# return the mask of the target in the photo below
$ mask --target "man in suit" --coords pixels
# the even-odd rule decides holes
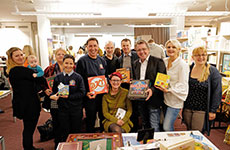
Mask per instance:
[[[150,80],[150,87],[148,91],[148,96],[145,101],[138,101],[138,110],[142,119],[142,125],[146,128],[155,128],[155,131],[160,131],[159,125],[160,121],[160,107],[162,106],[163,102],[163,92],[159,90],[154,87],[155,80],[158,72],[166,74],[166,70],[165,65],[162,59],[157,58],[153,56],[150,56],[150,50],[148,44],[143,40],[139,40],[136,44],[136,48],[137,54],[139,57],[139,59],[135,61],[133,66],[134,78],[136,80]]]

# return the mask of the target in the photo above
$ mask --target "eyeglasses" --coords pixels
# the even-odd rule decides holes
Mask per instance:
[[[197,57],[204,57],[208,55],[206,54],[200,54],[196,55],[193,56]]]
[[[120,82],[122,80],[110,80],[113,82]]]

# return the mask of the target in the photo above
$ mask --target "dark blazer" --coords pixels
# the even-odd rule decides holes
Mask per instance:
[[[34,73],[34,71],[28,68],[22,66],[19,66],[12,68],[9,73],[9,79],[12,86],[13,92],[13,101],[12,99],[13,107],[13,115],[20,119],[32,119],[37,118],[40,114],[41,107],[40,106],[40,101],[37,93],[38,93],[36,86],[37,86],[37,78],[34,78],[32,74]]]
[[[158,72],[166,74],[166,68],[164,63],[163,60],[152,56],[150,56],[148,62],[146,72],[145,79],[149,79],[150,81],[150,87],[152,90],[153,94],[147,102],[150,105],[154,108],[159,108],[163,103],[163,92],[159,90],[154,87],[155,80]],[[135,61],[133,66],[134,74],[134,78],[135,80],[139,80],[140,78],[140,70],[141,64],[138,58],[138,60]]]
[[[134,61],[138,59],[139,58],[136,52],[135,51],[131,51],[131,68],[132,66],[131,70],[132,68],[131,73],[131,78],[133,75],[133,68],[132,70],[134,62]],[[123,68],[123,60],[124,54],[120,56],[118,60],[119,64],[119,67],[122,68]]]

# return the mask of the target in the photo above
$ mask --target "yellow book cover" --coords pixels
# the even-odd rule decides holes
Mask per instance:
[[[160,86],[166,88],[168,88],[168,85],[170,80],[170,76],[162,73],[160,73],[158,71],[157,75],[154,85]]]

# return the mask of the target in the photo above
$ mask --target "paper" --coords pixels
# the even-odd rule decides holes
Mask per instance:
[[[119,119],[119,120],[124,118],[125,114],[126,114],[126,110],[122,109],[123,108],[118,108],[117,112],[115,116],[117,116],[115,117]]]
[[[90,150],[106,150],[106,146],[107,140],[106,139],[103,139],[99,140],[93,141],[89,143],[90,145]]]

